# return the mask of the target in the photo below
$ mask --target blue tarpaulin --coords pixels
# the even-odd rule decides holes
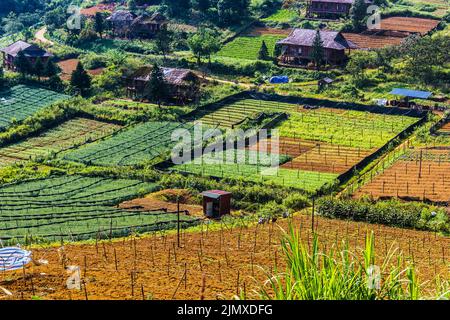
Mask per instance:
[[[431,92],[422,91],[412,90],[399,88],[395,88],[389,93],[391,94],[405,97],[412,98],[424,99],[428,99],[432,94]]]
[[[5,248],[0,248],[0,271],[10,271],[20,269],[26,265],[31,262],[31,252],[20,248],[10,247]]]
[[[289,77],[287,76],[275,76],[271,78],[270,79],[270,83],[273,84],[278,84],[289,83]]]

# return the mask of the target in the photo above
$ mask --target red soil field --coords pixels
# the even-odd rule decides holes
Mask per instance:
[[[376,151],[376,149],[368,150],[341,146],[319,142],[284,137],[280,137],[278,149],[280,154],[289,156],[294,159],[282,165],[281,167],[287,169],[314,171],[319,172],[343,174],[365,158]],[[272,152],[270,141],[262,140],[261,143],[267,143],[267,152]],[[249,150],[257,151],[260,147],[260,143],[248,147]]]
[[[279,237],[281,233],[280,227],[287,228],[287,220],[279,220],[276,224],[252,225],[231,228],[223,224],[221,230],[212,232],[204,226],[203,232],[191,233],[183,232],[181,239],[181,249],[177,247],[177,235],[164,236],[158,233],[144,238],[131,237],[110,242],[108,241],[81,245],[65,244],[63,250],[58,247],[45,248],[33,250],[34,258],[48,260],[48,265],[31,266],[25,270],[25,279],[22,270],[4,275],[0,280],[0,285],[10,291],[14,295],[6,296],[0,290],[0,299],[31,299],[33,295],[46,299],[133,299],[137,300],[146,299],[231,299],[239,290],[245,291],[248,299],[259,298],[253,291],[258,289],[263,281],[267,279],[265,272],[271,273],[276,266],[280,272],[284,272],[284,262],[281,250]],[[335,244],[347,240],[352,251],[357,251],[364,247],[364,237],[369,229],[375,231],[377,262],[392,246],[402,251],[408,262],[414,261],[420,282],[430,280],[438,274],[448,277],[450,238],[441,237],[436,234],[353,222],[316,218],[316,227],[321,247],[328,250]],[[66,283],[69,275],[66,270],[65,266],[80,266],[81,278],[84,283],[82,290],[67,290]],[[292,219],[295,226],[301,230],[301,237],[306,245],[311,245],[312,239],[310,230],[311,220],[309,216],[299,216]],[[205,285],[202,295],[202,279]]]
[[[155,195],[151,194],[145,197],[124,202],[119,205],[119,207],[124,209],[145,210],[156,210],[165,208],[169,211],[177,211],[177,204],[157,199]],[[203,216],[203,207],[199,205],[188,204],[184,203],[180,203],[180,211],[189,211],[190,215],[201,217]]]
[[[320,143],[307,152],[302,154],[291,161],[283,165],[282,168],[291,169],[296,169],[329,173],[343,174],[349,170],[355,165],[362,161],[363,159],[376,151],[376,149],[368,150],[356,148],[346,147],[324,143]]]
[[[65,60],[58,62],[58,65],[61,69],[61,79],[66,81],[70,80],[72,73],[76,68],[79,61],[78,59],[67,59],[69,60]],[[93,76],[99,75],[103,72],[103,68],[96,68],[98,69],[87,70],[88,73]]]
[[[438,151],[433,149],[433,153],[424,154],[421,162],[419,158],[408,160],[402,160],[398,161],[381,175],[374,177],[372,181],[364,186],[353,195],[358,198],[364,195],[368,195],[375,198],[386,197],[414,198],[418,200],[426,199],[435,202],[450,202],[450,172],[449,151],[444,150]],[[439,162],[439,154],[441,158]]]
[[[441,133],[450,134],[450,122],[448,122],[438,131]]]
[[[400,37],[394,37],[378,35],[368,35],[352,33],[343,33],[344,37],[349,40],[356,44],[360,49],[376,49],[385,47],[390,46],[400,45],[404,38]]]
[[[89,17],[93,17],[99,12],[110,12],[114,11],[115,5],[116,4],[98,4],[100,5],[96,5],[89,8],[83,8],[80,13],[85,16]]]
[[[398,31],[412,33],[419,33],[422,35],[424,35],[436,28],[440,22],[439,20],[419,18],[405,17],[390,17],[381,20],[381,30]]]
[[[281,29],[266,27],[258,27],[254,28],[247,34],[255,36],[268,35],[276,35],[285,36],[287,37],[292,31],[292,29]]]

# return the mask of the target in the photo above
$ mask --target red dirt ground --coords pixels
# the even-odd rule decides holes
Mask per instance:
[[[320,143],[311,141],[284,137],[280,137],[278,149],[280,154],[289,156],[294,159],[282,165],[281,167],[287,169],[314,171],[328,173],[335,173],[340,174],[344,173],[371,154],[377,149],[367,150],[324,143]],[[271,149],[271,143],[261,139],[260,143],[253,145],[247,149],[257,151],[261,143],[267,143],[268,148],[267,152],[273,152]]]
[[[89,17],[93,17],[99,12],[110,12],[114,11],[115,5],[116,4],[100,4],[89,8],[83,8],[80,13],[85,16]]]
[[[437,27],[440,22],[439,20],[419,18],[405,17],[390,17],[381,20],[381,25],[380,29],[382,30],[399,31],[404,32],[419,33],[423,35],[426,34]]]
[[[450,201],[450,167],[449,156],[450,154],[448,150],[425,150],[422,163],[416,155],[415,159],[398,161],[391,167],[385,170],[383,174],[374,177],[372,181],[364,186],[353,195],[358,198],[364,195],[370,195],[376,199],[382,197],[400,197],[415,198],[419,200],[427,199],[436,202],[445,202]]]
[[[450,122],[448,122],[438,131],[440,132],[450,134]]]
[[[118,206],[121,208],[126,209],[153,210],[159,209],[166,208],[170,211],[177,211],[177,204],[175,203],[165,201],[157,199],[152,193],[146,197],[124,202]],[[180,203],[180,211],[189,211],[189,214],[194,216],[203,217],[203,207],[199,205]]]
[[[344,37],[349,40],[356,44],[359,48],[364,49],[375,49],[387,47],[387,46],[400,45],[404,38],[398,37],[382,36],[372,35],[368,35],[352,33],[343,33]]]
[[[270,272],[276,266],[283,272],[284,264],[279,239],[280,227],[287,228],[287,220],[281,220],[275,224],[259,226],[252,225],[232,228],[222,225],[222,231],[208,232],[205,224],[203,232],[193,233],[183,233],[181,237],[181,249],[176,246],[176,235],[164,236],[157,234],[143,238],[129,238],[112,242],[107,241],[89,245],[76,245],[66,244],[62,250],[56,247],[33,250],[34,259],[47,259],[50,264],[42,266],[30,266],[23,278],[23,270],[0,276],[0,286],[12,292],[13,296],[6,296],[0,290],[0,299],[31,299],[32,295],[47,299],[154,299],[191,299],[196,300],[202,297],[202,278],[205,282],[203,297],[207,299],[231,299],[239,290],[245,290],[248,298],[258,298],[252,291],[257,290],[266,277],[265,271]],[[432,233],[407,230],[367,224],[316,218],[316,228],[323,248],[329,248],[335,243],[347,239],[351,250],[358,250],[364,246],[364,236],[368,230],[373,230],[376,238],[376,252],[382,257],[393,244],[415,263],[420,282],[429,280],[439,274],[448,277],[450,238],[441,237]],[[69,290],[65,287],[68,276],[65,266],[80,266],[82,280],[86,282],[82,290]],[[300,216],[293,219],[295,224],[301,231],[301,238],[310,246],[312,237],[310,231],[311,219],[307,216]],[[187,280],[183,281],[186,273]]]
[[[61,79],[66,81],[70,80],[72,73],[76,68],[79,61],[78,59],[67,59],[69,60],[65,60],[58,62],[58,65],[61,69]],[[87,70],[88,73],[93,76],[100,75],[103,71],[104,68],[98,68],[91,70]]]
[[[268,35],[276,35],[285,36],[287,37],[292,31],[292,29],[281,29],[266,27],[258,27],[251,29],[251,31],[247,34],[255,36]]]

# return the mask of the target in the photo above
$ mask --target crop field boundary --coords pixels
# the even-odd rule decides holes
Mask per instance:
[[[358,163],[351,168],[346,172],[340,175],[337,179],[343,184],[351,179],[355,172],[361,170],[386,152],[391,148],[396,148],[401,145],[401,141],[410,135],[415,129],[423,124],[427,121],[428,115],[426,115],[419,120],[408,127],[386,143],[386,144],[370,155],[363,159]]]
[[[195,120],[198,115],[213,112],[219,109],[224,105],[244,99],[251,99],[276,102],[280,102],[294,104],[304,104],[317,105],[321,107],[338,109],[343,110],[361,111],[385,115],[394,115],[407,116],[421,118],[428,112],[424,111],[410,110],[390,107],[385,107],[374,105],[367,105],[354,103],[334,101],[325,99],[319,99],[303,97],[287,96],[273,94],[269,94],[253,91],[243,91],[236,94],[228,96],[215,102],[201,106],[183,116],[186,121],[190,121]]]
[[[450,114],[447,114],[449,115],[443,117],[437,122],[432,126],[431,125],[430,132],[432,134],[438,134],[438,131],[445,125],[450,121]]]
[[[279,123],[283,121],[288,119],[289,115],[286,113],[279,113],[268,123],[261,127],[261,129],[269,129],[275,127]],[[197,154],[203,155],[203,152],[206,147],[212,147],[213,145],[208,144],[206,141],[201,147],[201,150],[199,150],[200,147],[196,147],[191,149],[191,159],[195,159]],[[172,160],[168,159],[155,165],[155,168],[163,171],[168,170],[173,166]],[[260,141],[260,137],[256,132],[254,135],[245,137],[244,142],[244,147],[249,147],[251,140],[256,141],[256,145]],[[228,150],[228,145],[226,139],[221,147],[224,151]],[[238,149],[238,140],[235,140],[233,144],[233,149]],[[271,138],[271,133],[269,130],[267,133],[267,138]],[[220,144],[219,144],[214,145],[219,148]],[[193,174],[187,172],[184,174]],[[182,172],[181,170],[176,172]]]

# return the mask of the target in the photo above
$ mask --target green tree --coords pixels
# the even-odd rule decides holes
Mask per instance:
[[[4,72],[3,68],[0,67],[0,89],[2,89],[5,83]]]
[[[263,39],[261,47],[259,51],[258,58],[260,60],[270,60],[270,56],[269,53],[268,48],[265,41]]]
[[[44,65],[41,59],[41,58],[38,57],[33,67],[33,74],[37,76],[39,81],[40,81],[42,76],[44,73]]]
[[[219,23],[223,26],[229,26],[240,22],[244,19],[249,15],[250,0],[217,0],[217,10],[219,18]]]
[[[317,30],[316,35],[314,39],[311,54],[311,59],[313,60],[317,70],[319,72],[320,68],[324,61],[324,49],[323,44],[319,30]]]
[[[86,96],[90,91],[91,87],[91,79],[89,75],[88,75],[81,62],[79,62],[77,66],[75,71],[72,73],[70,81],[71,86],[77,90],[82,96]]]
[[[357,87],[361,87],[367,82],[368,78],[366,71],[367,69],[376,65],[377,58],[375,53],[371,52],[358,51],[353,53],[346,67],[346,70],[349,74],[353,83]]]
[[[163,3],[166,8],[166,12],[169,16],[176,17],[185,17],[189,14],[191,6],[191,1],[189,0],[164,0]]]
[[[364,27],[364,23],[366,19],[367,9],[367,7],[364,0],[355,0],[351,8],[350,12],[350,16],[352,23],[353,27],[356,31],[360,31],[365,28]]]
[[[103,34],[105,29],[105,24],[103,15],[101,12],[97,12],[95,15],[94,25],[94,29],[100,36],[100,38],[103,38]]]
[[[22,32],[24,40],[27,41],[33,38],[34,36],[32,31],[28,28],[27,28]]]
[[[201,58],[207,57],[211,64],[211,55],[219,51],[221,47],[220,44],[219,38],[217,34],[214,30],[207,28],[201,28],[199,31],[188,39],[188,45],[193,54],[197,58],[197,62],[200,67],[201,63]]]
[[[136,0],[128,0],[127,5],[128,5],[128,9],[131,11],[136,11],[137,9],[137,4]]]
[[[32,71],[33,67],[28,59],[24,54],[23,51],[19,51],[16,58],[15,63],[16,70],[23,76],[21,77],[25,77],[25,75],[30,74]]]
[[[163,25],[161,29],[158,33],[156,37],[156,45],[157,51],[163,55],[164,59],[165,60],[166,60],[166,56],[171,52],[173,39],[173,32],[168,30],[167,26]]]
[[[54,75],[50,77],[49,78],[47,81],[47,86],[52,90],[59,92],[63,92],[64,90],[64,84],[61,79],[58,75]]]
[[[48,59],[44,67],[44,72],[43,74],[48,77],[52,77],[57,75],[59,71],[58,68],[52,59]]]
[[[154,64],[151,73],[150,78],[146,85],[144,89],[144,96],[150,100],[156,102],[159,108],[161,107],[161,103],[167,96],[167,85],[162,71],[157,64]]]
[[[61,27],[66,23],[67,19],[67,15],[63,6],[61,6],[46,12],[45,16],[44,17],[44,22],[47,26],[50,32],[56,29]]]
[[[11,34],[13,39],[16,39],[17,34],[18,34],[25,28],[23,24],[20,21],[17,16],[14,12],[10,12],[7,17],[2,20],[3,28],[4,32],[7,34]]]

